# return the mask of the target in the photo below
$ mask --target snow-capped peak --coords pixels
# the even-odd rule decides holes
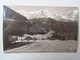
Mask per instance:
[[[73,10],[74,14],[78,14],[78,10],[74,10],[74,12]]]
[[[51,17],[52,18],[53,17],[52,13],[51,13],[47,10],[39,10],[37,11],[29,12],[29,14],[28,18],[32,19],[33,18],[46,18]]]
[[[55,14],[54,14],[49,11],[45,9],[44,10],[40,10],[32,11],[28,12],[24,10],[18,10],[17,12],[22,15],[29,19],[38,18],[52,18],[58,21],[62,21],[66,22],[71,21],[78,21],[78,10],[69,11],[69,12],[63,15]]]
[[[27,12],[24,10],[18,10],[17,12],[29,19],[36,18],[46,18],[50,17],[53,18],[54,17],[52,13],[45,9],[46,10],[39,10],[35,11]]]
[[[70,11],[66,16],[68,21],[69,20],[74,21],[78,21],[78,10],[73,10],[75,11]]]
[[[72,14],[70,13],[74,14],[78,14],[78,10],[75,10],[71,11],[67,14]]]

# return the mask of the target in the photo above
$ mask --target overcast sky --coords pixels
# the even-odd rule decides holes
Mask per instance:
[[[64,14],[70,11],[72,11],[78,9],[77,7],[60,7],[56,6],[58,7],[52,6],[19,6],[14,5],[10,6],[6,6],[16,11],[21,10],[23,10],[27,12],[35,11],[40,10],[44,10],[44,9],[49,11],[54,14]]]

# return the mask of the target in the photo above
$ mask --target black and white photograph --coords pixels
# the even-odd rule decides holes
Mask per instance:
[[[57,52],[55,53],[60,53],[69,52],[69,53],[73,52],[77,52],[78,46],[78,28],[79,14],[78,7],[68,7],[64,6],[66,7],[56,6],[31,6],[23,5],[25,6],[19,5],[4,5],[3,8],[3,49],[5,53],[46,53],[48,52],[53,53]]]

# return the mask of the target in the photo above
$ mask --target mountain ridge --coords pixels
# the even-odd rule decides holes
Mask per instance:
[[[68,13],[60,15],[58,14],[54,14],[49,11],[45,9],[46,10],[40,10],[29,12],[27,12],[23,10],[16,11],[26,17],[28,19],[32,19],[36,18],[34,19],[43,18],[50,18],[54,19],[58,21],[68,22],[73,21],[71,22],[78,21],[78,10],[69,11]]]

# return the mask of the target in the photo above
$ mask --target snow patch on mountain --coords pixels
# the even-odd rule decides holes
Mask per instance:
[[[51,13],[47,10],[37,10],[39,11],[35,11],[28,13],[31,14],[30,18],[50,18],[48,17],[53,18],[54,17],[52,13]]]
[[[23,10],[18,10],[20,11],[16,11],[29,19],[38,18],[50,18],[48,17],[53,18],[54,17],[52,13],[51,13],[47,10],[41,10],[35,11],[27,12]]]
[[[56,19],[58,21],[69,22],[70,21],[74,21],[72,22],[77,21],[78,21],[78,10],[73,10],[75,11],[71,11],[67,13],[62,15],[56,14],[55,20]]]
[[[73,10],[75,11],[70,11],[67,15],[66,13],[67,20],[76,21],[78,21],[78,10]]]
[[[71,21],[78,21],[78,10],[71,11],[63,15],[55,14],[54,14],[49,11],[45,9],[46,10],[40,10],[28,12],[24,10],[18,10],[17,12],[22,15],[24,16],[28,19],[41,18],[52,18],[58,21],[68,22]]]

